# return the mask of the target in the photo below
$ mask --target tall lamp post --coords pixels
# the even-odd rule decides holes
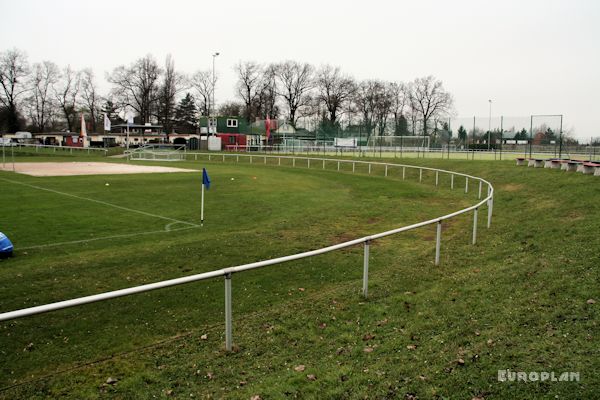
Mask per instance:
[[[215,73],[215,58],[221,54],[219,52],[215,52],[212,56],[213,60],[212,77],[212,95],[211,110],[209,110],[209,115],[214,117],[213,113],[214,114],[216,108],[215,99],[215,88],[216,84]],[[215,134],[216,132],[216,126],[215,127]],[[216,124],[216,120],[215,123]]]
[[[492,105],[492,101],[490,98],[489,103],[489,110],[488,129],[488,151],[490,150],[491,132],[491,117]]]

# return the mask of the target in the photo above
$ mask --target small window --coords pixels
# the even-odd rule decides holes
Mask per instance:
[[[238,127],[238,120],[236,119],[227,119],[227,127],[230,128],[234,128]]]

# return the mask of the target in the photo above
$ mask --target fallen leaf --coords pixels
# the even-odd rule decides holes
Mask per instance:
[[[586,303],[589,304],[595,304],[596,301],[593,299],[588,299]]]
[[[418,347],[416,345],[413,344],[405,346],[408,347],[406,348],[410,350],[414,350]]]
[[[313,374],[309,374],[308,376],[307,374],[307,379],[311,381],[316,381],[317,379],[317,377]]]
[[[297,372],[303,372],[305,369],[305,365],[299,365],[294,368],[294,370]]]
[[[494,341],[492,339],[488,339],[486,343],[488,344],[486,345],[491,345],[489,346],[493,345]]]
[[[425,381],[427,378],[425,376],[421,375],[419,377],[420,380]]]
[[[465,365],[465,363],[464,359],[460,358],[457,360],[457,364],[463,366]]]
[[[321,323],[320,325],[319,323],[319,328],[321,329],[325,329],[327,325],[326,323]]]
[[[204,335],[201,335],[200,339],[203,340],[207,340],[208,337],[207,334],[202,334]]]
[[[389,322],[387,318],[383,320],[378,322],[377,325],[378,326],[386,325]]]
[[[366,347],[362,350],[366,353],[370,353],[373,352],[374,348],[373,350],[373,347],[368,346]]]
[[[364,341],[368,341],[374,339],[376,336],[372,334],[368,333],[364,335],[362,339]]]
[[[206,376],[209,380],[213,379],[214,375],[213,376],[212,372],[208,372]]]
[[[301,292],[304,292],[305,290],[305,288],[301,288],[303,287],[297,289]]]
[[[480,332],[479,331],[475,331],[475,335],[478,336],[480,336]]]
[[[113,385],[117,383],[118,381],[118,379],[112,377],[108,377],[110,378],[107,378],[106,383],[110,385]]]
[[[243,386],[247,384],[247,381],[240,381],[239,384],[241,386]]]
[[[259,395],[255,395],[251,397],[250,400],[262,400],[262,399]]]

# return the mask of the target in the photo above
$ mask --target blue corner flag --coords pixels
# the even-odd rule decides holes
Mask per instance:
[[[209,177],[205,168],[203,168],[203,175],[202,182],[204,186],[205,184],[206,189],[208,189],[210,188],[210,184],[211,182]]]

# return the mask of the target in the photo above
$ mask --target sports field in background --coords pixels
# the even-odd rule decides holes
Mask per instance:
[[[435,226],[375,241],[371,246],[370,299],[361,299],[362,246],[233,276],[234,354],[223,352],[223,280],[215,279],[21,319],[0,323],[0,398],[152,398],[242,398],[426,398],[591,397],[600,390],[597,304],[587,300],[598,299],[600,207],[595,199],[600,192],[598,177],[514,166],[514,161],[469,161],[414,158],[411,163],[483,176],[496,187],[493,227],[488,231],[481,217],[478,244],[470,247],[472,215],[460,216],[444,226],[441,267],[434,267]],[[457,180],[455,190],[450,190],[449,177],[440,175],[440,187],[434,187],[434,175],[426,172],[420,185],[417,171],[408,171],[404,182],[398,169],[383,178],[383,167],[374,167],[370,177],[364,165],[353,174],[348,164],[339,172],[301,165],[222,162],[217,158],[165,164],[195,170],[199,173],[35,177],[0,171],[0,230],[8,234],[15,245],[16,257],[0,262],[0,311],[8,311],[305,251],[435,217],[476,203],[476,189],[464,194],[464,182]],[[581,382],[541,383],[498,383],[498,369],[533,371],[581,371]],[[205,226],[199,228],[201,168],[207,167],[213,183],[206,195]],[[18,161],[76,161],[80,157],[18,156]],[[109,159],[86,156],[86,160],[105,161]]]

